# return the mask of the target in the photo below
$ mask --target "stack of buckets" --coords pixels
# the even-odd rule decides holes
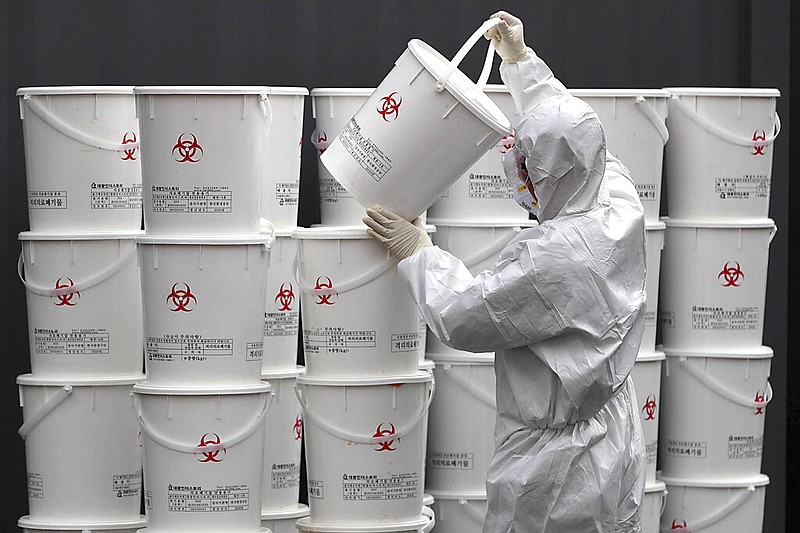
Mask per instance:
[[[80,531],[132,533],[146,524],[140,513],[142,492],[142,461],[137,439],[138,427],[130,390],[144,378],[142,355],[142,305],[135,239],[141,230],[142,214],[139,128],[135,111],[133,87],[55,87],[18,89],[23,127],[28,196],[28,211],[31,231],[20,233],[22,248],[18,270],[27,290],[27,309],[32,373],[17,377],[24,422],[18,433],[25,439],[29,514],[19,520],[19,528],[28,533]]]
[[[762,344],[769,246],[777,228],[768,215],[773,142],[781,129],[776,110],[777,89],[670,88],[668,125],[671,135],[665,154],[668,211],[661,275],[660,326],[666,361],[663,369],[659,453],[661,477],[669,491],[661,524],[661,529],[711,533],[738,531],[752,533],[762,531],[765,492],[769,479],[761,473],[765,412],[772,395],[768,379],[773,351]]]

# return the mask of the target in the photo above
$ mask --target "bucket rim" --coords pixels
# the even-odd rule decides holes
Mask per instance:
[[[666,355],[663,351],[655,350],[657,351],[642,354],[642,353],[637,354],[636,362],[652,362],[663,361],[666,359]]]
[[[435,362],[429,359],[425,359],[425,360],[419,362],[418,366],[419,370],[428,372],[429,371],[433,370],[435,367]]]
[[[434,496],[429,493],[430,492],[425,491],[424,493],[423,491],[423,498],[422,498],[424,507],[425,506],[429,506],[436,502]]]
[[[428,524],[433,518],[423,515],[415,520],[403,522],[381,523],[349,524],[334,524],[311,521],[311,516],[300,518],[296,523],[296,529],[301,532],[305,531],[311,533],[353,533],[357,532],[372,533],[386,533],[411,530],[418,531]]]
[[[270,520],[279,520],[297,518],[308,516],[310,512],[310,509],[308,505],[301,503],[297,503],[297,508],[269,511],[261,511],[261,521]]]
[[[734,480],[702,478],[693,479],[662,476],[658,478],[668,486],[675,486],[705,488],[744,488],[752,486],[758,487],[770,484],[770,479],[767,475],[763,474],[756,474],[752,476]]]
[[[341,239],[372,239],[367,232],[368,227],[365,225],[345,226],[338,226],[316,225],[309,227],[299,227],[294,230],[291,235],[292,239],[305,240],[310,239],[314,240]],[[430,234],[436,232],[436,227],[431,224],[423,224],[423,228]]]
[[[297,377],[298,384],[321,386],[377,386],[403,384],[426,383],[433,380],[432,374],[426,371],[418,371],[411,374],[403,374],[387,376],[368,376],[362,377],[354,376],[342,377],[301,375]]]
[[[376,88],[338,87],[322,87],[318,88],[312,88],[309,94],[313,97],[342,96],[357,97],[368,97],[374,92]]]
[[[132,240],[144,235],[144,231],[122,232],[117,233],[113,232],[95,232],[57,233],[48,233],[29,231],[23,231],[18,234],[19,241],[85,241],[108,240]]]
[[[294,86],[267,86],[266,94],[280,96],[305,96],[309,95],[309,91],[306,87]]]
[[[642,97],[669,98],[670,94],[666,89],[656,88],[644,88],[640,89],[632,88],[569,88],[571,95],[579,98],[584,97],[626,97],[631,98]]]
[[[512,127],[508,118],[491,99],[487,97],[483,91],[477,89],[475,83],[470,80],[471,87],[475,89],[474,94],[468,94],[448,80],[445,86],[446,90],[486,125],[498,133],[508,136],[512,131]],[[419,39],[412,39],[408,44],[408,48],[419,62],[434,78],[438,78],[435,73],[439,70],[443,70],[445,65],[449,65],[450,61],[431,46]]]
[[[436,226],[451,227],[469,227],[480,228],[495,227],[499,228],[516,227],[522,228],[535,227],[539,225],[537,221],[533,220],[515,220],[511,219],[503,220],[477,221],[464,219],[428,218],[427,222]]]
[[[652,483],[648,480],[646,481],[645,488],[645,493],[654,493],[666,491],[667,489],[666,483],[661,479],[657,479]]]
[[[486,84],[484,87],[484,92],[491,93],[505,93],[510,95],[510,91],[505,84]]]
[[[657,221],[646,221],[645,226],[646,231],[661,231],[666,229],[666,223],[662,220]]]
[[[306,372],[306,367],[298,364],[295,368],[275,369],[268,369],[266,370],[262,369],[261,374],[261,381],[268,381],[271,379],[282,379],[295,378]]]
[[[146,517],[141,514],[139,519],[135,519],[120,521],[80,522],[61,522],[49,520],[40,520],[33,518],[29,515],[25,515],[18,519],[17,525],[21,528],[49,530],[57,530],[62,529],[73,530],[80,532],[89,529],[128,529],[142,527],[146,525]]]
[[[671,349],[667,347],[659,346],[657,348],[663,351],[667,357],[687,357],[710,358],[750,359],[769,359],[774,357],[774,353],[773,349],[767,346],[756,347],[734,351],[716,350],[705,352],[698,350],[676,349]]]
[[[750,219],[746,218],[736,219],[674,219],[670,217],[660,217],[661,221],[665,222],[667,228],[671,227],[690,228],[709,228],[732,229],[744,228],[751,229],[769,229],[777,227],[775,221],[770,218],[754,218]]]
[[[436,500],[458,500],[462,499],[469,500],[487,500],[487,495],[485,491],[447,491],[429,490],[428,493]]]
[[[201,385],[183,386],[165,385],[161,385],[149,383],[141,383],[134,385],[133,392],[137,394],[148,395],[173,396],[220,396],[270,393],[273,389],[269,383],[260,382],[256,384],[230,385],[231,386],[212,385],[205,386]]]
[[[449,363],[467,365],[471,364],[484,365],[493,365],[495,361],[495,354],[491,352],[485,353],[473,353],[467,352],[459,353],[444,353],[440,354],[432,353],[427,353],[425,357],[436,363]]]
[[[135,86],[133,90],[134,94],[140,95],[231,95],[254,94],[268,94],[270,88],[266,86],[193,86],[187,85],[185,86]]]
[[[747,88],[725,87],[666,87],[663,89],[672,95],[681,96],[744,97],[780,97],[780,91],[776,88]]]
[[[17,385],[30,386],[64,386],[68,385],[73,386],[103,386],[132,385],[144,381],[146,377],[145,373],[132,375],[112,376],[41,376],[28,373],[17,376],[16,381]]]
[[[16,95],[20,97],[25,96],[56,95],[80,95],[103,94],[116,94],[133,95],[135,86],[44,86],[42,87],[21,87],[17,89]]]
[[[148,245],[211,245],[215,246],[234,245],[264,245],[269,244],[272,239],[270,235],[262,234],[219,236],[212,236],[202,235],[198,236],[178,235],[173,236],[167,235],[154,235],[143,234],[136,237],[137,244]]]

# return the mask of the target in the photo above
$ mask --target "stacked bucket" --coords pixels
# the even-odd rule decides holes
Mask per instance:
[[[31,533],[82,531],[133,533],[146,523],[140,513],[142,490],[142,461],[137,439],[138,429],[131,392],[133,385],[144,379],[142,353],[142,306],[135,240],[141,229],[142,214],[139,133],[132,87],[27,87],[18,90],[24,139],[30,231],[21,233],[20,276],[26,286],[31,373],[17,377],[24,422],[18,433],[25,439],[29,515],[19,519],[20,530]]]
[[[776,110],[777,89],[670,88],[668,125],[671,135],[665,154],[668,211],[661,275],[660,326],[666,361],[663,369],[659,453],[660,474],[669,491],[661,524],[662,530],[717,532],[761,532],[765,493],[769,479],[761,473],[765,412],[772,395],[768,379],[773,351],[762,344],[769,246],[777,228],[768,215],[773,142],[781,129]]]

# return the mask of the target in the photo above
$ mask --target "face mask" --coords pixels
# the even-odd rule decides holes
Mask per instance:
[[[539,203],[534,186],[531,182],[525,163],[525,158],[515,147],[507,152],[502,161],[506,176],[512,188],[514,198],[516,203],[533,215],[538,217],[540,209]]]

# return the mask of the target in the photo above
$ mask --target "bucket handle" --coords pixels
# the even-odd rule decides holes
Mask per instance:
[[[498,254],[503,250],[510,240],[511,239],[502,239],[494,242],[488,247],[467,259],[463,260],[463,262],[468,269],[473,267],[487,259]],[[515,228],[515,233],[521,231],[521,228]]]
[[[360,276],[337,285],[336,287],[326,288],[312,288],[310,283],[301,275],[300,271],[299,264],[295,270],[295,276],[302,291],[311,293],[321,296],[333,294],[341,294],[361,287],[373,281],[388,271],[394,264],[393,260],[389,260],[368,271]]]
[[[134,403],[138,421],[143,433],[155,442],[165,448],[182,453],[190,453],[194,454],[211,453],[219,450],[231,448],[243,441],[255,432],[262,424],[274,396],[274,392],[270,391],[264,395],[263,406],[258,415],[251,424],[238,434],[223,441],[221,438],[219,444],[207,444],[203,446],[188,444],[172,441],[167,437],[160,434],[145,420],[137,393],[133,393]]]
[[[314,423],[330,435],[345,441],[360,444],[366,444],[370,445],[383,443],[399,439],[414,430],[427,412],[430,406],[435,390],[435,382],[432,378],[430,382],[428,397],[419,412],[415,414],[410,423],[396,431],[392,434],[379,437],[375,437],[370,435],[359,435],[336,427],[330,423],[324,420],[309,409],[303,393],[301,390],[303,384],[296,382],[294,386],[296,395],[306,418]]]
[[[34,428],[52,411],[72,394],[73,390],[73,385],[65,385],[58,389],[54,395],[49,398],[34,412],[25,420],[18,430],[18,433],[23,440],[27,438]]]
[[[28,291],[41,296],[60,296],[82,291],[89,289],[103,282],[121,270],[128,260],[136,251],[136,246],[133,246],[129,251],[124,254],[115,262],[105,269],[94,275],[84,280],[77,282],[70,286],[59,288],[42,287],[34,285],[26,280],[23,272],[24,268],[23,252],[21,251],[18,261],[18,276]]]
[[[744,504],[749,498],[755,494],[755,485],[750,485],[743,488],[735,498],[707,517],[696,521],[690,524],[691,531],[696,532],[704,529],[718,522],[733,512]],[[663,533],[668,533],[674,531],[667,526],[664,526],[659,530]]]
[[[273,112],[268,94],[264,93],[260,94],[259,106],[267,126],[266,131],[266,135],[268,135],[271,128],[273,117]]]
[[[421,514],[425,517],[429,519],[428,523],[421,529],[420,528],[419,533],[430,533],[433,529],[435,525],[435,514],[433,510],[429,507],[423,507]]]
[[[740,137],[724,130],[714,124],[699,114],[693,111],[676,95],[671,95],[671,99],[676,108],[697,124],[709,132],[717,137],[733,144],[745,147],[762,147],[772,144],[778,136],[781,130],[781,122],[777,111],[775,117],[774,133],[769,137],[763,140],[754,140]]]
[[[467,380],[463,378],[456,373],[451,371],[453,365],[443,364],[441,368],[445,371],[445,375],[472,396],[487,406],[493,409],[496,409],[496,402],[495,398],[474,386]]]
[[[664,489],[661,494],[661,503],[660,508],[659,517],[663,516],[664,510],[665,512],[669,491],[666,489]]]
[[[488,30],[503,21],[498,17],[493,17],[486,21],[469,37],[458,51],[444,71],[442,76],[437,78],[437,82],[435,87],[437,92],[442,92],[450,78],[470,50],[483,36]],[[479,80],[476,84],[479,91],[483,91],[489,76],[495,48],[494,41],[489,39],[489,44],[485,61]]]
[[[273,223],[269,220],[265,218],[261,217],[259,221],[259,235],[269,235],[269,240],[263,244],[266,251],[270,251],[276,237],[276,229]]]
[[[741,406],[749,408],[758,409],[766,407],[773,397],[773,391],[770,383],[767,381],[766,392],[764,401],[757,401],[741,397],[731,391],[715,380],[702,373],[691,365],[687,364],[687,357],[679,357],[679,362],[693,377],[724,398]]]
[[[465,515],[479,524],[484,524],[485,516],[471,506],[469,500],[463,498],[459,498],[458,501],[459,507]]]
[[[64,135],[80,143],[99,149],[111,151],[118,151],[132,150],[140,146],[139,141],[124,144],[98,139],[74,128],[51,113],[39,102],[30,95],[23,95],[23,100],[29,109],[47,124]]]
[[[664,145],[669,141],[669,132],[662,118],[658,114],[653,107],[649,105],[645,97],[640,95],[636,97],[635,101],[639,110],[647,117],[656,129],[661,137]]]

